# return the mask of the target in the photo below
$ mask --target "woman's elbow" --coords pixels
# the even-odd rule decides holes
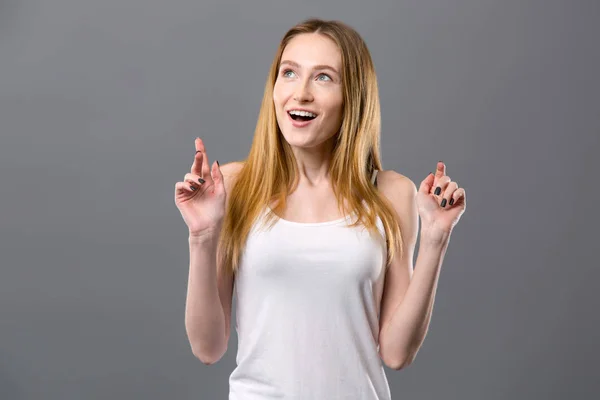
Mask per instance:
[[[223,348],[219,349],[204,349],[200,346],[191,344],[191,349],[194,356],[201,361],[204,365],[211,365],[217,363],[223,356],[227,349],[227,345]]]

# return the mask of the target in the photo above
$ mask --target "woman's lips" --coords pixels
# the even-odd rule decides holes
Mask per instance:
[[[310,120],[304,121],[299,120],[299,121],[294,120],[288,112],[286,112],[288,118],[294,127],[300,128],[305,127],[308,125],[318,117],[318,116]]]

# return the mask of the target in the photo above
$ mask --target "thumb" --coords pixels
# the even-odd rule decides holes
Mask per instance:
[[[214,184],[214,192],[221,194],[226,192],[225,191],[223,177],[218,160],[216,160],[212,163],[211,168],[211,176],[213,180]]]
[[[419,188],[419,192],[425,194],[429,194],[433,185],[435,179],[435,175],[431,172],[421,183]]]

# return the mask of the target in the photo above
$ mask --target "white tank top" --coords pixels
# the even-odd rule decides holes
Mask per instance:
[[[345,224],[356,215],[352,214],[344,218],[320,223],[302,223],[279,219],[271,229],[260,229],[255,223],[248,238],[235,280],[236,308],[236,328],[238,340],[237,366],[229,377],[229,400],[260,400],[275,399],[320,400],[354,399],[367,400],[391,400],[390,389],[378,351],[380,302],[383,290],[387,251],[382,220],[377,217],[377,225],[384,239],[372,235],[361,225],[351,228]]]

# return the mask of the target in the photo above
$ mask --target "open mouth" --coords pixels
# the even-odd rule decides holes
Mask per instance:
[[[316,118],[316,115],[300,115],[293,113],[288,112],[288,115],[295,121],[303,122],[312,120]]]

